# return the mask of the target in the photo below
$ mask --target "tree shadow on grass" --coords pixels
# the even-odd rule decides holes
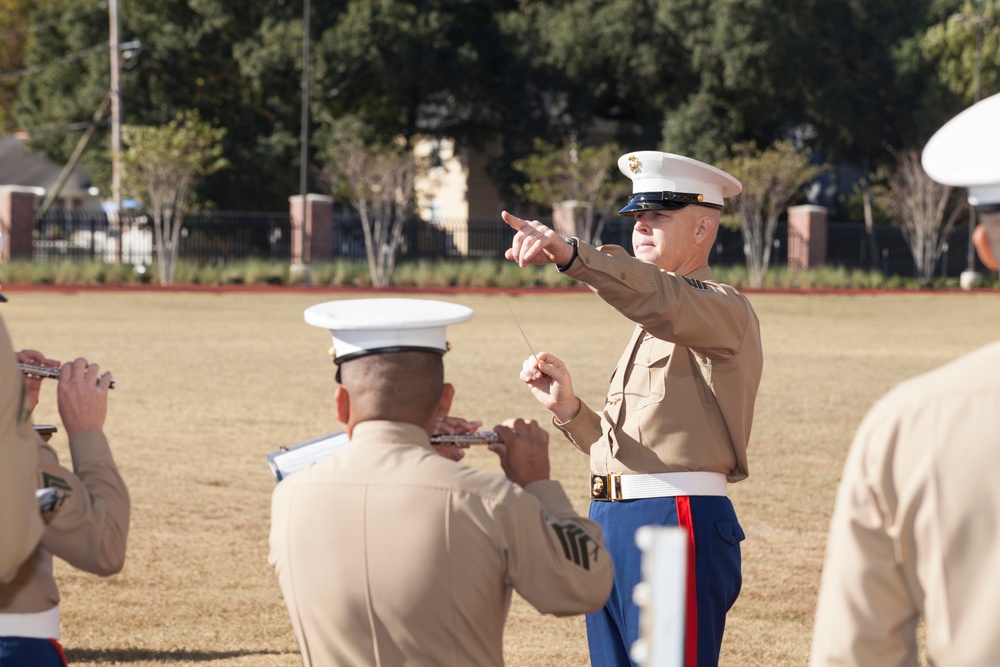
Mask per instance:
[[[142,661],[153,661],[187,663],[207,662],[253,656],[280,655],[298,655],[298,651],[262,650],[222,651],[172,650],[154,650],[135,648],[105,649],[71,649],[64,649],[68,664],[83,662],[111,663],[115,664]]]

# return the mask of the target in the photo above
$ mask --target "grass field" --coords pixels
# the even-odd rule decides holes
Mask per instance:
[[[0,309],[17,348],[34,348],[63,361],[82,355],[114,372],[117,387],[112,393],[106,430],[134,501],[128,558],[122,574],[103,580],[57,563],[62,597],[62,638],[71,665],[300,665],[292,631],[267,555],[270,495],[274,485],[264,457],[269,450],[340,429],[332,415],[333,369],[328,357],[329,333],[303,323],[302,310],[317,302],[372,294],[277,292],[37,292],[6,289],[10,302]],[[801,666],[806,661],[829,514],[844,455],[857,424],[875,399],[896,383],[991,341],[1000,329],[1000,294],[751,295],[762,323],[766,360],[750,451],[750,478],[729,490],[746,532],[743,593],[729,617],[722,661],[723,665]],[[493,424],[513,415],[549,420],[516,375],[528,351],[500,295],[459,293],[420,296],[460,302],[475,309],[473,321],[450,328],[446,376],[458,389],[453,413]],[[581,397],[601,405],[609,376],[632,327],[589,292],[513,295],[508,298],[532,344],[565,359]],[[517,598],[506,629],[506,656],[509,666],[588,665],[582,619],[546,618]],[[553,476],[562,480],[580,512],[586,513],[588,460],[558,437],[552,437]],[[44,388],[35,421],[58,423],[54,382]],[[498,471],[490,453],[474,448],[465,462]],[[70,459],[62,431],[52,441],[66,464]]]

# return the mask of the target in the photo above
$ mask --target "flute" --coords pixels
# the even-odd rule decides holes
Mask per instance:
[[[494,442],[500,441],[499,435],[492,431],[478,431],[473,433],[455,434],[442,434],[432,436],[430,440],[432,445],[452,444],[461,447],[467,447],[471,445],[485,445]]]
[[[18,369],[27,376],[34,379],[55,378],[59,378],[61,367],[46,367],[28,363],[18,363]],[[115,382],[112,380],[110,387],[112,390],[115,386]]]

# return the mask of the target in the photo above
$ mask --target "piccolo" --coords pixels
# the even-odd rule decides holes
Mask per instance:
[[[61,367],[46,367],[28,363],[18,363],[18,369],[27,376],[34,379],[55,378],[59,378]],[[109,387],[113,389],[115,386],[113,379]]]
[[[499,435],[492,431],[478,431],[473,433],[455,434],[443,434],[431,436],[431,445],[439,445],[450,444],[465,447],[472,445],[485,445],[494,442],[500,441]]]

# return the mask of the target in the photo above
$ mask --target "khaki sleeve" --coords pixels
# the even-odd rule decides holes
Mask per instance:
[[[43,546],[75,567],[100,576],[107,576],[119,572],[124,565],[130,517],[130,496],[115,464],[106,438],[102,432],[86,432],[71,438],[70,447],[73,463],[73,471],[67,470],[58,463],[54,450],[47,446],[40,447],[39,475],[42,486],[53,486],[59,489],[59,501],[52,513],[42,539]]]
[[[0,319],[0,584],[10,583],[20,566],[36,548],[44,527],[39,513],[36,495],[37,446],[33,427],[23,406],[24,386],[21,374],[16,367],[16,361],[7,329]]]
[[[714,359],[728,360],[739,352],[751,329],[757,324],[748,300],[731,288],[715,283],[693,279],[663,271],[651,263],[634,258],[623,247],[610,245],[597,248],[581,242],[579,246],[579,257],[565,274],[587,284],[601,298],[627,318],[658,338],[690,348]]]
[[[563,433],[572,444],[582,452],[589,455],[591,448],[602,436],[601,417],[595,412],[581,399],[579,413],[571,419],[565,422],[558,422],[553,416],[552,421],[553,426]]]
[[[510,582],[519,593],[540,612],[560,616],[588,613],[600,608],[606,601],[613,583],[613,570],[610,557],[604,546],[602,530],[598,524],[577,514],[559,482],[547,480],[533,483],[522,489],[515,487],[496,510],[501,544],[507,559]]]
[[[889,667],[918,664],[915,636],[919,613],[910,596],[902,570],[895,556],[895,545],[884,528],[891,523],[894,509],[890,500],[895,494],[883,486],[891,483],[890,457],[895,445],[898,417],[875,407],[859,427],[847,459],[838,491],[828,539],[815,621],[810,666],[817,667],[840,665],[876,665]]]

